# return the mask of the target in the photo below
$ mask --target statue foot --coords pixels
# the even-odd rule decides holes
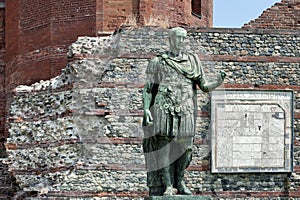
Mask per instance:
[[[178,185],[177,187],[178,193],[178,194],[185,195],[192,195],[192,193],[186,186],[184,182],[185,181],[181,181]]]
[[[163,196],[171,196],[175,195],[174,190],[173,192],[173,187],[172,186],[168,186],[163,194]]]

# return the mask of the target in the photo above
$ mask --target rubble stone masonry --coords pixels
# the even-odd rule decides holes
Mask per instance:
[[[6,145],[8,157],[6,162],[20,187],[27,195],[37,193],[36,199],[141,199],[147,195],[146,174],[144,167],[144,159],[141,144],[143,133],[141,124],[143,115],[141,98],[145,76],[145,70],[150,58],[168,49],[168,30],[155,27],[121,29],[119,34],[108,37],[81,37],[72,44],[68,53],[69,62],[60,75],[52,79],[35,83],[30,86],[18,86],[14,91],[14,95],[10,105],[8,121],[8,137]],[[295,95],[294,104],[294,173],[268,173],[214,174],[210,172],[211,149],[210,144],[210,107],[209,94],[198,92],[199,106],[193,160],[187,174],[187,183],[195,195],[209,195],[216,199],[270,199],[285,199],[300,198],[300,148],[299,144],[300,118],[300,74],[299,70],[300,56],[300,35],[298,31],[247,30],[238,29],[189,29],[186,44],[186,50],[198,54],[207,75],[213,75],[219,70],[225,70],[227,75],[223,89],[232,88],[260,90],[293,90]]]

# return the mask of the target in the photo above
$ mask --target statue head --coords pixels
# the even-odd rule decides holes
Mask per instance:
[[[183,45],[184,39],[185,39],[187,35],[187,31],[184,29],[180,27],[177,27],[170,29],[169,35],[169,39],[170,47],[171,51],[177,51],[177,52],[181,50]]]

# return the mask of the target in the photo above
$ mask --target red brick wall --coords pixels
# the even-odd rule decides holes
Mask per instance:
[[[277,29],[293,29],[295,30],[300,29],[300,0],[283,0],[270,8],[269,8],[262,13],[261,16],[256,19],[251,21],[243,26],[243,28],[256,28]]]
[[[213,0],[202,0],[201,3],[201,9],[202,19],[202,23],[203,27],[212,27],[213,25]]]
[[[138,10],[139,8],[139,0],[111,0],[107,1],[101,0],[96,0],[97,8],[97,29],[100,33],[107,32],[111,32],[115,30],[116,28],[125,23],[126,20],[129,16],[134,15],[138,16],[139,12]]]
[[[197,11],[201,13],[201,18],[192,15],[192,0],[185,1],[181,0],[167,0],[163,1],[159,0],[112,0],[108,1],[100,0],[96,0],[97,6],[97,30],[101,33],[106,32],[113,31],[122,24],[126,23],[126,19],[132,15],[139,16],[138,21],[139,25],[158,25],[149,23],[151,18],[155,20],[160,19],[161,21],[168,22],[171,27],[180,25],[184,26],[199,27],[212,27],[212,0],[198,0],[194,1],[195,5],[199,4],[199,7],[194,7]]]
[[[67,62],[67,58],[66,54],[68,46],[78,38],[76,37],[85,35],[90,36],[96,35],[95,23],[96,19],[95,4],[95,0],[50,0],[46,1],[42,0],[17,0],[7,2],[6,8],[7,24],[6,30],[7,34],[7,52],[6,59],[7,63],[6,74],[7,87],[10,89],[20,84],[30,84],[39,80],[51,78],[59,74],[61,69],[65,67]]]
[[[0,141],[1,143],[1,138],[5,137],[4,136],[4,131],[5,113],[6,113],[5,108],[6,103],[5,92],[5,9],[3,3],[6,1],[4,0],[0,0],[0,5],[1,3],[0,10]],[[2,145],[0,144],[0,159],[2,156],[2,150],[1,152]]]
[[[159,17],[163,19],[168,19],[171,27],[180,25],[184,26],[197,27],[212,27],[212,0],[197,0],[193,2],[194,6],[193,9],[200,13],[201,13],[201,18],[195,17],[197,16],[192,15],[192,0],[187,1],[179,0],[165,0],[167,1],[154,0],[150,3],[149,1],[145,0],[141,0],[140,9],[140,13],[144,18],[148,19],[152,17]],[[198,8],[195,6],[198,4]]]
[[[168,18],[171,25],[171,26],[182,25],[188,25],[187,16],[192,16],[191,13],[191,2],[187,1],[173,0],[166,0],[164,1],[156,0],[153,4],[153,12],[151,17],[160,16],[164,18]]]
[[[6,61],[10,60],[17,55],[18,55],[19,47],[19,40],[20,36],[19,31],[20,33],[19,26],[19,14],[20,16],[19,9],[19,1],[8,1],[6,2],[5,11],[5,33],[6,37],[5,39]],[[10,13],[7,13],[9,9]]]

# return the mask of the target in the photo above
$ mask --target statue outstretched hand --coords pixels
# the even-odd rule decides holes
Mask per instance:
[[[220,73],[220,77],[222,81],[224,80],[227,74],[226,73],[224,70],[221,70]]]

